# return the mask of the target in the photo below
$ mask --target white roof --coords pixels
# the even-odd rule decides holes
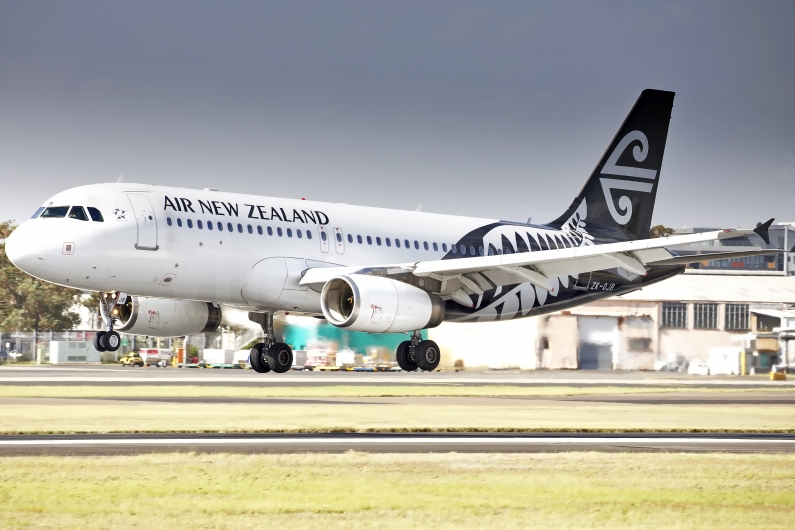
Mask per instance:
[[[795,276],[746,276],[682,274],[614,299],[619,300],[658,301],[705,301],[755,303],[788,303],[795,304]]]
[[[782,319],[787,318],[795,318],[795,311],[791,310],[782,310],[763,308],[749,308],[752,313],[764,315]]]

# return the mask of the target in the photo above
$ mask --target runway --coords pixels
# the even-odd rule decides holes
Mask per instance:
[[[302,434],[214,433],[210,434],[137,434],[45,435],[3,436],[0,440],[0,456],[39,455],[100,455],[171,452],[298,453],[340,453],[348,451],[391,453],[523,453],[588,451],[611,452],[684,452],[795,453],[795,434],[595,434],[565,433],[432,433],[388,434],[366,433]]]

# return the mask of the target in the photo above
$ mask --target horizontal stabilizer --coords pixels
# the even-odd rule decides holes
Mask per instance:
[[[784,250],[776,249],[763,249],[763,250],[732,252],[718,252],[678,256],[673,258],[668,259],[655,262],[655,266],[677,265],[716,260],[733,259],[753,256],[775,254]]]

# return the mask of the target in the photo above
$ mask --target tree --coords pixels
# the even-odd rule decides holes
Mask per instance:
[[[5,244],[0,244],[0,331],[19,330],[66,330],[74,328],[79,322],[80,318],[74,307],[78,301],[80,292],[33,278],[15,267],[8,258],[5,252]],[[0,223],[0,239],[5,239],[15,229],[11,221]]]
[[[650,238],[657,238],[675,234],[674,233],[674,229],[667,227],[663,225],[654,225],[650,230],[650,235],[649,233]]]

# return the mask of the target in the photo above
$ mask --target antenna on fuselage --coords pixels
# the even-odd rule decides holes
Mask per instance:
[[[415,211],[420,212],[422,211],[422,208],[423,204],[424,203],[420,202]]]
[[[122,183],[124,180],[124,173],[122,172],[118,178],[117,183]]]

